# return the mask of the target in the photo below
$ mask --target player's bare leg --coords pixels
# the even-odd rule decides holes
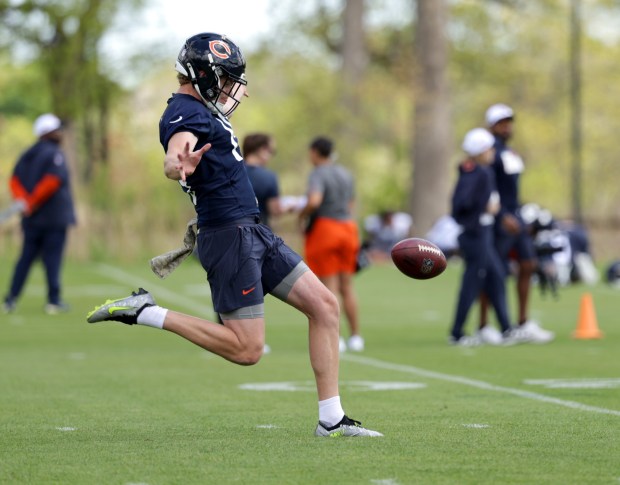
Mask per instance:
[[[228,320],[223,320],[223,325],[188,315],[169,310],[164,321],[163,329],[170,331],[213,353],[239,365],[252,365],[257,363],[262,355],[264,346],[265,332],[264,318]]]
[[[481,329],[488,325],[488,312],[489,302],[486,293],[482,292],[479,296],[479,311],[480,309],[479,318],[479,328]]]
[[[517,280],[516,284],[517,288],[518,304],[518,323],[521,325],[527,321],[528,317],[528,308],[531,278],[535,268],[535,261],[521,261],[518,266]]]
[[[339,281],[340,293],[342,300],[343,309],[349,325],[351,335],[359,335],[360,332],[359,323],[358,304],[356,295],[353,286],[353,275],[346,273],[340,273],[338,276]]]
[[[551,342],[555,337],[554,333],[541,327],[537,322],[528,318],[528,308],[531,280],[532,275],[536,268],[536,261],[529,260],[519,262],[516,285],[517,289],[518,303],[519,328],[525,341],[541,344]]]
[[[364,342],[359,333],[359,321],[357,300],[353,288],[352,275],[342,273],[324,277],[320,277],[320,281],[335,295],[340,298],[349,329],[349,350],[362,351],[364,347]],[[343,338],[340,350],[346,350],[345,342]]]
[[[335,295],[311,272],[307,270],[294,284],[286,301],[308,317],[309,327],[309,346],[310,360],[315,376],[319,400],[324,400],[339,395],[338,386],[339,356],[339,306]]]

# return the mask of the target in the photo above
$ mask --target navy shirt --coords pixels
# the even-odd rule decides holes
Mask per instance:
[[[262,166],[250,165],[246,164],[246,170],[258,202],[260,214],[261,222],[269,226],[269,216],[267,204],[267,200],[279,197],[279,188],[276,174],[272,171]]]
[[[199,227],[216,226],[258,214],[259,212],[256,198],[246,172],[245,164],[240,153],[238,141],[233,132],[232,127],[227,119],[213,114],[200,100],[185,94],[173,94],[162,116],[159,127],[161,144],[167,153],[170,138],[177,132],[191,132],[199,139],[193,150],[198,150],[209,142],[213,145],[203,156],[194,173],[187,177],[186,182],[178,181],[191,198],[197,214]]]
[[[481,227],[481,216],[486,213],[487,205],[492,193],[495,189],[493,175],[489,168],[481,166],[469,160],[463,163],[459,167],[459,177],[452,198],[452,217],[462,226],[465,232],[475,233],[479,231]]]
[[[496,152],[492,167],[495,174],[495,178],[498,192],[500,196],[501,208],[501,212],[508,212],[515,215],[519,207],[519,182],[520,176],[524,169],[524,165],[520,156],[506,145],[506,141],[496,136],[495,146]]]
[[[23,223],[28,226],[51,227],[60,227],[72,225],[76,220],[70,185],[70,177],[65,157],[58,142],[50,140],[40,140],[22,154],[15,167],[13,174],[28,193],[32,193],[41,180],[48,175],[57,178],[60,182],[58,189],[29,216],[24,216]]]

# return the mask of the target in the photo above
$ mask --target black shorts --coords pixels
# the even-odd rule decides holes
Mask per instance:
[[[532,237],[523,228],[518,234],[510,234],[501,228],[495,235],[496,241],[495,243],[497,251],[500,257],[504,262],[508,262],[514,256],[519,262],[526,261],[534,261],[536,258],[536,253]]]
[[[244,220],[217,228],[200,228],[197,247],[200,260],[209,280],[215,312],[226,313],[239,309],[263,303],[265,294],[269,293],[280,284],[303,259],[286,245],[281,238],[275,235],[268,226]]]

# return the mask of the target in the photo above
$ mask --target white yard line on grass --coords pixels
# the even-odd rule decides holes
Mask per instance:
[[[179,305],[195,313],[200,317],[206,313],[213,315],[213,310],[212,306],[198,303],[196,299],[187,297],[177,292],[168,289],[155,283],[151,280],[143,279],[116,267],[102,263],[98,265],[97,270],[100,274],[109,279],[125,285],[132,285],[136,291],[139,286],[153,292],[155,297],[159,297]],[[102,295],[103,297],[112,299],[121,298],[126,295],[121,294],[117,295]]]
[[[540,394],[523,390],[495,385],[485,382],[455,375],[445,374],[412,366],[392,363],[376,359],[344,354],[341,359],[351,362],[377,368],[391,370],[428,378],[433,379],[456,383],[485,390],[510,394],[523,398],[557,405],[583,411],[620,416],[620,411],[582,404],[582,403],[555,398]]]

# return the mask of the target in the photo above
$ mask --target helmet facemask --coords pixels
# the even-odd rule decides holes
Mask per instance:
[[[234,79],[230,76],[226,75],[218,78],[218,86],[213,89],[215,95],[215,99],[214,103],[217,110],[226,117],[230,117],[241,102],[246,93],[246,83],[244,79]]]

